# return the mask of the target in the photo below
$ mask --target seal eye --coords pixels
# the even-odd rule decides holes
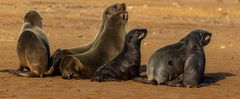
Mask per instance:
[[[118,8],[117,7],[115,4],[113,7],[112,6],[110,10],[113,11]]]

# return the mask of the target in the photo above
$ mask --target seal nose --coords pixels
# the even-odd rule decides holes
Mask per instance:
[[[126,4],[125,3],[121,3],[120,5],[123,11],[127,10],[126,9]]]
[[[141,30],[143,33],[147,33],[147,29],[141,29]]]
[[[207,33],[204,37],[205,40],[211,39],[212,33]]]
[[[208,36],[211,37],[212,37],[212,33],[208,33]]]
[[[141,39],[145,38],[147,34],[147,29],[139,29],[139,30],[141,33],[139,37]]]

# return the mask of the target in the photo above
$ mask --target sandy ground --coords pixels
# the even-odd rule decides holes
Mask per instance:
[[[142,64],[146,64],[151,54],[159,48],[172,43],[176,42],[192,29],[197,28],[205,29],[213,33],[213,38],[209,45],[205,47],[207,60],[206,69],[206,75],[216,78],[216,82],[209,86],[198,88],[179,88],[164,86],[156,86],[137,83],[132,81],[116,82],[102,82],[104,83],[91,82],[88,80],[63,80],[60,76],[41,78],[34,78],[18,77],[4,73],[0,73],[0,99],[9,98],[38,99],[58,99],[63,98],[76,99],[86,99],[105,98],[116,99],[120,98],[137,99],[194,99],[240,99],[240,62],[240,46],[238,46],[240,38],[240,4],[235,0],[225,0],[222,4],[213,0],[127,0],[123,1],[97,0],[42,0],[0,0],[0,70],[9,69],[17,69],[19,63],[16,52],[16,46],[19,33],[23,21],[22,19],[25,12],[29,9],[35,9],[40,12],[44,19],[44,30],[48,38],[52,52],[58,48],[66,48],[83,45],[91,40],[95,35],[100,24],[102,11],[109,5],[115,2],[124,2],[128,5],[129,19],[127,29],[128,31],[134,28],[147,28],[149,32],[147,36],[142,43]]]

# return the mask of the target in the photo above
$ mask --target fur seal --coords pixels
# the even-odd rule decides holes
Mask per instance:
[[[199,84],[204,81],[205,67],[206,61],[205,57],[204,46],[208,45],[211,39],[212,34],[205,31],[203,33],[200,31],[202,33],[199,33],[195,35],[189,35],[189,36],[186,42],[188,47],[187,48],[188,51],[186,53],[186,60],[184,64],[184,70],[182,80],[183,80],[182,82],[183,86],[192,87],[198,87]],[[197,31],[199,31],[198,29]]]
[[[126,34],[125,27],[126,24],[128,19],[128,13],[125,11],[121,12],[119,12],[111,16],[110,17],[110,18],[106,20],[105,25],[103,31],[98,40],[98,42],[95,42],[91,49],[86,52],[81,54],[71,55],[63,55],[63,56],[60,61],[60,70],[64,79],[70,79],[74,76],[76,76],[82,78],[90,78],[97,68],[101,66],[107,62],[110,61],[118,55],[122,50],[124,45],[125,35]]]
[[[169,45],[158,50],[150,57],[147,67],[147,74],[148,80],[138,79],[134,80],[140,82],[154,84],[166,84],[172,86],[180,86],[182,85],[178,83],[182,81],[183,81],[184,78],[188,79],[192,79],[195,77],[191,77],[191,68],[194,68],[193,64],[197,64],[197,63],[193,63],[193,59],[195,62],[195,59],[201,58],[202,60],[198,62],[205,65],[205,57],[203,49],[199,49],[193,53],[193,50],[197,50],[195,46],[205,46],[210,42],[211,33],[208,32],[200,29],[196,29],[194,30],[193,30],[186,36],[177,43],[173,44],[174,45]],[[204,70],[198,75],[202,75],[204,74],[205,66],[200,65],[202,66],[201,67],[200,71]],[[194,53],[197,52],[202,55],[197,58]],[[175,48],[176,44],[181,46],[178,47],[180,48]],[[202,43],[200,45],[194,43],[197,42],[201,42],[198,44]],[[190,83],[187,79],[185,81]],[[165,49],[167,50],[162,50]],[[184,74],[185,71],[185,76]]]
[[[106,20],[110,18],[113,15],[120,12],[126,11],[126,7],[125,3],[117,3],[113,4],[105,9],[103,12],[102,18],[102,22],[99,29],[97,34],[93,40],[85,45],[78,47],[75,48],[63,49],[62,53],[63,51],[66,54],[80,54],[85,52],[89,50],[90,50],[90,49],[94,44],[94,43],[99,41],[99,38],[102,33],[105,26],[105,24]]]
[[[20,32],[20,36],[17,43],[17,52],[20,62],[20,66],[17,73],[15,74],[22,76],[41,77],[42,77],[45,75],[49,75],[53,72],[54,68],[55,67],[51,67],[52,62],[52,58],[50,56],[49,44],[47,39],[45,35],[42,30],[42,18],[38,12],[34,10],[30,10],[25,14],[24,19],[24,23]],[[55,56],[57,60],[57,57],[59,51],[58,49],[54,54],[53,56]],[[28,71],[24,71],[25,68]]]
[[[140,50],[141,40],[146,37],[147,31],[146,29],[133,29],[126,35],[124,48],[123,49],[121,53],[115,58],[111,61],[102,66],[97,69],[92,78],[92,81],[96,81],[101,82],[101,81],[118,80],[128,80],[137,77],[139,77],[139,70],[141,58]]]

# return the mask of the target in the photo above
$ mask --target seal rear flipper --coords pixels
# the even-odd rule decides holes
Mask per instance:
[[[184,87],[183,82],[183,74],[180,74],[182,75],[178,75],[180,76],[172,80],[164,82],[163,84],[166,85],[173,87]]]
[[[140,77],[136,77],[136,78],[131,79],[136,82],[147,84],[157,85],[157,81],[153,80],[148,80]]]
[[[17,70],[13,70],[9,69],[11,70],[4,70],[4,72],[8,72],[9,73],[17,76],[30,77],[36,77],[41,75],[37,75],[29,71],[26,72]]]
[[[31,72],[18,72],[17,74],[18,76],[29,77],[43,77],[43,75],[37,75]]]

